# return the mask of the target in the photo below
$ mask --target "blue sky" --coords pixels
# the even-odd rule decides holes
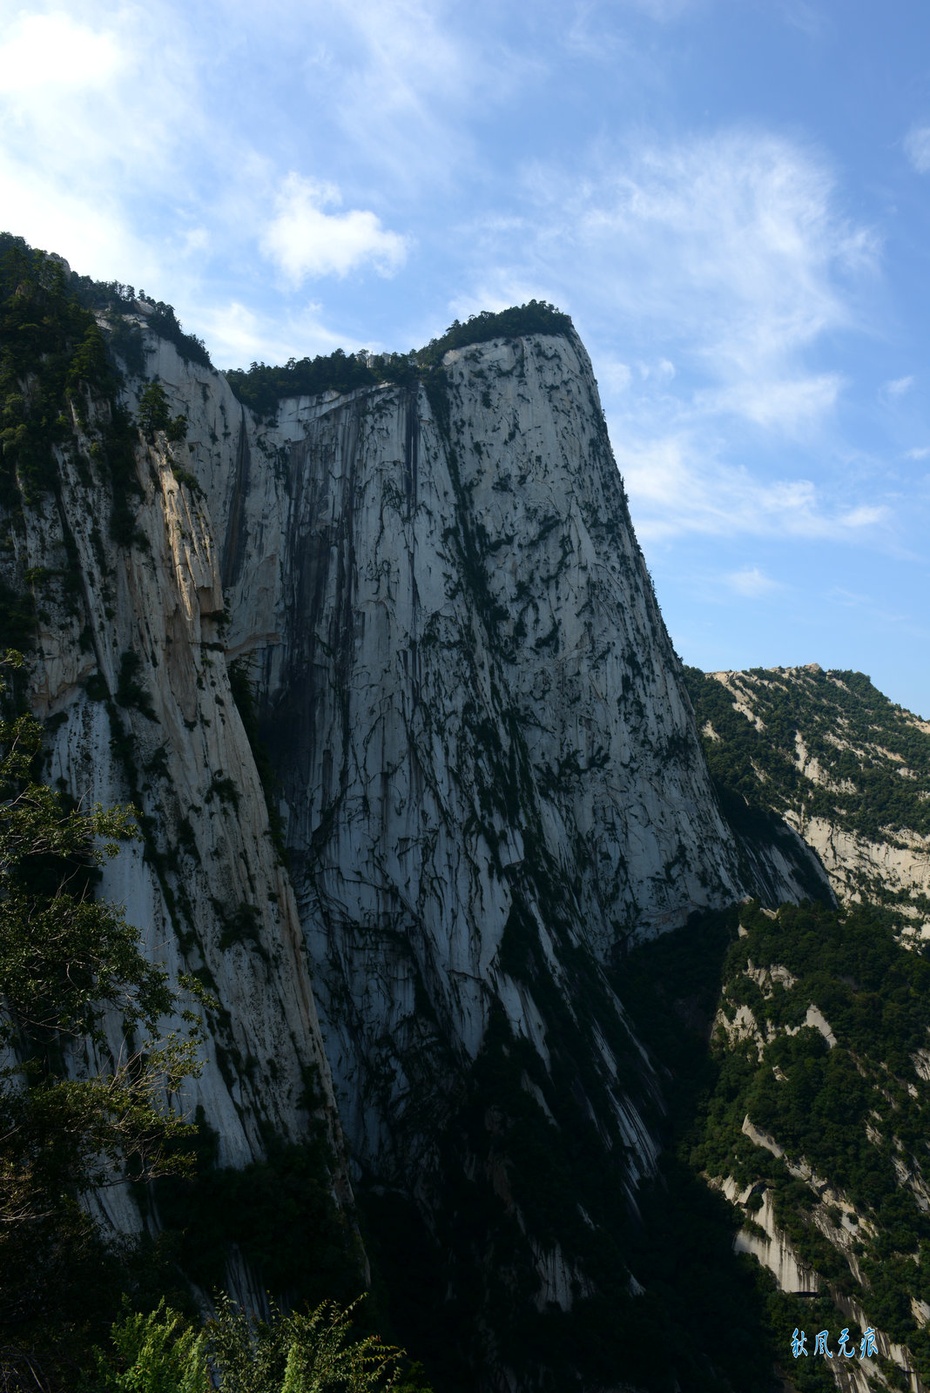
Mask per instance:
[[[538,296],[570,312],[591,354],[637,529],[675,645],[685,660],[708,669],[817,663],[865,671],[894,700],[930,718],[930,409],[930,4],[910,0],[552,0],[324,0],[220,0],[16,5],[0,0],[0,225],[96,277],[127,282],[175,305],[184,326],[203,337],[220,367],[354,348],[403,350],[424,344],[457,317]]]

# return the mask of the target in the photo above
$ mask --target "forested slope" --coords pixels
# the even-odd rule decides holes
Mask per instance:
[[[821,1297],[798,1309],[797,1324],[839,1331],[842,1323],[860,1340],[867,1322],[876,1330],[877,1358],[844,1370],[851,1387],[918,1386],[930,1381],[929,1192],[925,1181],[930,1094],[930,969],[925,942],[930,935],[930,726],[885,698],[863,674],[810,667],[707,674],[686,671],[714,785],[733,825],[750,833],[774,815],[784,818],[820,857],[840,904],[783,905],[777,912],[744,905],[720,973],[722,991],[711,1044],[711,1081],[692,1136],[691,1161],[735,1203],[745,1222],[737,1245],[758,1257],[789,1291],[818,1290]],[[808,1356],[792,1362],[799,1388],[844,1366]]]
[[[901,933],[919,940],[925,923],[930,937],[930,725],[888,700],[862,673],[826,670],[813,666],[704,674],[693,668],[685,671],[711,773],[732,822],[745,826],[773,812],[786,821],[819,856],[839,900],[882,904],[899,910]]]

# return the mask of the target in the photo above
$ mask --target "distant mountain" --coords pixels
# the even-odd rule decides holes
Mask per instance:
[[[735,824],[750,823],[755,813],[769,811],[784,819],[818,855],[839,901],[866,901],[894,907],[901,917],[901,931],[907,940],[930,941],[930,724],[890,702],[862,673],[823,670],[814,664],[799,668],[779,668],[706,674],[688,668],[686,675],[710,770]]]
[[[739,936],[726,957],[714,1034],[715,1078],[693,1159],[745,1216],[737,1247],[758,1256],[785,1291],[822,1294],[796,1307],[796,1325],[821,1328],[875,1328],[876,1358],[857,1365],[855,1388],[930,1386],[930,1167],[926,1150],[930,1125],[930,726],[888,701],[862,674],[811,667],[705,674],[689,670],[688,681],[713,776],[735,823],[752,824],[762,810],[782,815],[820,855],[841,906],[784,906],[776,912],[747,905],[739,914]]]

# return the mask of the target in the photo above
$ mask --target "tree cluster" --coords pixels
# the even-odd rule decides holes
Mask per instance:
[[[455,320],[448,330],[423,348],[406,354],[371,355],[363,351],[349,355],[340,349],[329,355],[290,360],[282,367],[253,362],[248,370],[231,370],[225,375],[238,399],[261,416],[273,416],[281,400],[301,395],[314,396],[328,391],[347,392],[384,383],[406,386],[416,383],[438,366],[447,350],[469,346],[500,337],[511,338],[534,334],[566,335],[573,329],[570,317],[545,302],[533,300],[524,305],[497,312],[484,311],[463,322]]]

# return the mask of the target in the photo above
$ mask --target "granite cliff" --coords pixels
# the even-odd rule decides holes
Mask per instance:
[[[816,861],[789,829],[749,839],[726,822],[704,760],[690,702],[630,522],[587,355],[570,326],[461,343],[397,380],[282,399],[256,413],[182,336],[166,337],[151,304],[121,300],[85,331],[88,361],[108,343],[123,385],[108,396],[71,363],[41,465],[20,450],[50,389],[48,351],[13,366],[22,431],[6,445],[3,585],[29,622],[31,705],[47,724],[47,777],[79,800],[134,803],[144,836],[107,867],[100,892],[124,904],[154,960],[199,977],[212,994],[203,1069],[180,1101],[216,1139],[215,1168],[261,1165],[274,1147],[326,1139],[326,1182],[352,1248],[354,1189],[405,1339],[432,1341],[443,1388],[503,1390],[573,1384],[619,1388],[613,1330],[649,1318],[634,1259],[638,1185],[655,1170],[665,1085],[618,997],[631,948],[754,891],[776,904],[825,883]],[[227,1284],[255,1292],[265,1276],[229,1216]],[[167,1219],[157,1200],[143,1214],[124,1189],[102,1201],[116,1229],[156,1228]],[[149,427],[132,433],[125,409]]]

